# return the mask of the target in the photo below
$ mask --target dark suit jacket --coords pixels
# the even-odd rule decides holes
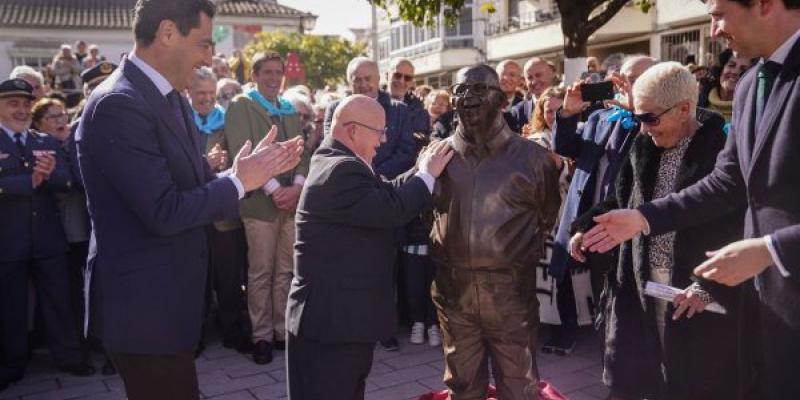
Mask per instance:
[[[88,102],[77,132],[79,161],[88,199],[93,231],[88,264],[95,276],[96,296],[93,300],[99,312],[100,334],[106,349],[113,352],[168,354],[193,350],[200,336],[208,261],[206,226],[216,220],[238,217],[238,198],[235,186],[230,179],[216,179],[202,156],[203,150],[186,101],[182,100],[188,132],[182,128],[167,100],[147,76],[130,61],[124,60],[120,67],[93,92]]]
[[[393,100],[388,93],[380,91],[377,100],[384,108],[386,115],[387,138],[385,143],[381,144],[373,161],[373,167],[376,173],[389,179],[393,179],[411,168],[416,160],[416,144],[413,138],[414,128],[412,117],[407,106],[401,101]],[[333,115],[341,100],[337,100],[329,104],[326,110],[324,125],[324,136],[326,137],[330,135]]]
[[[21,164],[21,157],[14,142],[4,130],[0,129],[0,222],[0,263],[28,260],[32,258],[44,258],[62,255],[67,253],[67,245],[57,206],[56,193],[68,191],[72,184],[68,165],[58,142],[48,135],[28,130],[25,146],[25,158],[30,162],[28,167]],[[49,179],[34,190],[32,183],[33,154],[34,150],[48,150],[56,152],[56,166]]]
[[[373,342],[392,335],[396,329],[394,297],[393,269],[396,253],[394,230],[404,225],[418,215],[423,207],[430,203],[431,195],[422,179],[410,174],[391,183],[383,182],[358,158],[344,145],[328,136],[313,156],[309,175],[300,198],[296,216],[295,274],[290,291],[287,309],[287,330],[293,334],[325,342]]]
[[[599,110],[592,114],[582,128],[578,129],[579,116],[564,118],[558,112],[554,127],[553,142],[555,152],[565,157],[576,159],[576,168],[567,195],[555,240],[550,267],[550,274],[561,279],[566,271],[584,265],[569,256],[568,242],[571,236],[570,228],[576,217],[581,215],[593,206],[596,179],[603,179],[596,176],[597,166],[605,151],[605,146],[609,138],[614,131],[619,130],[621,134],[628,135],[619,122],[610,122],[606,119],[614,111],[610,110]],[[628,147],[621,150],[627,151]]]
[[[532,116],[535,103],[535,99],[524,99],[511,108],[509,112],[505,116],[508,123],[512,130],[519,133],[524,125],[527,124]]]
[[[792,274],[784,278],[776,267],[769,267],[755,279],[759,291],[757,308],[759,319],[751,313],[743,317],[749,321],[741,327],[748,332],[759,328],[761,350],[751,346],[758,364],[758,385],[763,391],[756,398],[773,399],[795,398],[800,390],[800,382],[795,371],[800,362],[800,249],[800,159],[798,151],[800,147],[800,82],[800,43],[795,43],[774,85],[759,126],[754,126],[754,102],[757,83],[757,68],[752,68],[741,79],[736,90],[731,131],[723,151],[718,158],[714,171],[700,182],[678,193],[639,208],[649,222],[652,234],[656,234],[702,223],[738,207],[747,206],[744,224],[744,237],[751,238],[772,234],[781,262]]]

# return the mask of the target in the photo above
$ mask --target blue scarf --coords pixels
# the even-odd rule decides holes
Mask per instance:
[[[638,124],[631,112],[625,109],[618,106],[613,106],[614,112],[606,119],[611,122],[621,121],[622,127],[626,130],[631,130]]]
[[[296,114],[296,110],[289,101],[279,96],[278,97],[278,106],[277,108],[254,88],[251,88],[244,93],[246,95],[261,105],[270,115],[279,117],[284,116],[292,115]]]
[[[730,122],[726,122],[723,127],[723,131],[726,137],[727,136],[728,136],[730,132],[731,128],[731,124]]]
[[[225,120],[225,110],[219,105],[215,105],[214,109],[207,115],[205,123],[203,123],[203,118],[193,109],[194,121],[200,131],[205,134],[210,134],[223,128]]]

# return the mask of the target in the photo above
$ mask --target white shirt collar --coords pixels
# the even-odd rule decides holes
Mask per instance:
[[[175,89],[173,87],[165,77],[139,57],[136,56],[135,52],[133,52],[128,56],[128,60],[138,67],[154,84],[162,95],[166,97],[171,92]]]
[[[0,124],[0,130],[3,130],[9,137],[13,142],[15,140],[14,136],[15,132],[7,127],[1,123]],[[27,129],[20,132],[22,135],[22,139],[23,143],[25,143],[27,138]]]
[[[768,60],[778,63],[782,65],[785,64],[786,60],[794,45],[800,37],[800,29],[799,29],[788,39],[770,56]]]

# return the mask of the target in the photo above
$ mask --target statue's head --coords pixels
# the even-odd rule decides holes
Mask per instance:
[[[457,73],[456,84],[452,87],[454,107],[459,119],[459,123],[463,125],[465,133],[471,136],[484,131],[495,123],[506,100],[506,96],[500,87],[498,76],[494,69],[485,64],[480,64],[463,68]]]

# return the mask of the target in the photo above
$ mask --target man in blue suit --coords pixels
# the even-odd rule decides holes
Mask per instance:
[[[380,80],[378,66],[375,62],[365,57],[357,57],[350,61],[347,68],[347,77],[353,93],[367,96],[377,100],[384,109],[386,118],[386,141],[381,144],[372,163],[375,173],[388,179],[393,179],[413,166],[416,156],[416,145],[413,138],[413,132],[414,122],[407,106],[401,101],[395,100],[386,92],[379,89]],[[333,116],[341,100],[337,100],[329,104],[326,112],[324,124],[324,136],[331,134]]]
[[[239,201],[248,191],[259,189],[274,175],[294,167],[302,150],[301,141],[270,145],[275,136],[274,130],[256,146],[248,142],[236,157],[229,174],[219,177],[213,174],[202,156],[203,150],[187,101],[181,94],[193,76],[193,69],[210,65],[213,47],[211,36],[215,6],[211,0],[138,0],[134,12],[135,45],[131,54],[110,77],[95,89],[87,103],[77,134],[79,161],[88,199],[93,228],[88,267],[95,275],[94,301],[99,315],[99,334],[122,378],[129,399],[197,399],[199,395],[192,352],[200,337],[208,262],[206,227],[214,221],[238,217]]]
[[[75,316],[68,302],[67,242],[59,215],[56,193],[67,191],[72,184],[67,164],[55,139],[30,129],[33,87],[21,78],[0,82],[0,222],[0,320],[0,392],[23,377],[28,354],[27,325],[28,295],[27,286],[29,274],[33,277],[38,291],[49,346],[56,366],[75,375],[91,375],[95,370],[82,362]]]
[[[694,270],[696,275],[731,286],[745,284],[744,312],[740,327],[742,335],[750,338],[742,350],[742,376],[750,378],[744,382],[742,398],[775,399],[797,398],[800,388],[797,372],[800,361],[800,261],[800,161],[797,151],[800,147],[800,25],[800,0],[708,0],[707,4],[712,20],[711,31],[714,36],[725,38],[738,57],[760,58],[759,63],[742,77],[736,89],[730,135],[712,173],[703,180],[677,193],[632,210],[618,210],[594,218],[599,224],[587,233],[581,244],[593,251],[605,251],[639,234],[660,234],[706,222],[741,206],[746,206],[744,239],[718,249],[708,249],[708,259]]]

